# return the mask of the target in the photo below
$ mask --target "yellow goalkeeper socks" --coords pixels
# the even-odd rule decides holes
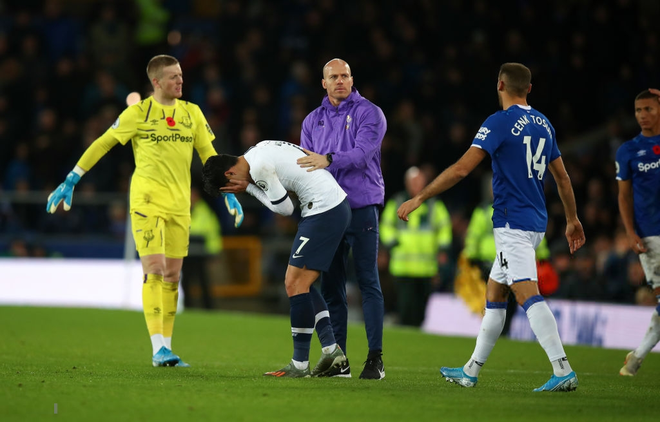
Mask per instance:
[[[173,332],[174,322],[176,314],[179,294],[178,290],[179,282],[171,282],[163,281],[162,284],[163,319],[163,335],[166,347],[171,348],[171,340]]]
[[[163,275],[147,274],[144,280],[142,292],[143,309],[148,330],[152,342],[153,354],[155,354],[161,347],[165,345],[163,338],[163,311],[163,290],[162,286],[163,280]]]

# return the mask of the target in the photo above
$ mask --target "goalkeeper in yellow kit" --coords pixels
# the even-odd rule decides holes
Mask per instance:
[[[147,73],[154,90],[153,95],[125,109],[114,124],[86,150],[66,179],[48,198],[47,211],[54,214],[60,202],[64,201],[64,210],[70,210],[74,186],[109,150],[119,143],[124,145],[131,140],[136,164],[130,187],[130,210],[132,231],[143,268],[143,309],[153,349],[153,366],[188,366],[172,350],[171,342],[177,305],[179,280],[184,256],[188,255],[191,199],[191,164],[194,147],[203,162],[217,154],[212,144],[215,136],[198,106],[178,99],[182,96],[182,70],[176,58],[164,54],[152,58],[147,67]],[[232,194],[226,194],[225,202],[238,227],[242,223],[243,213],[240,204]]]

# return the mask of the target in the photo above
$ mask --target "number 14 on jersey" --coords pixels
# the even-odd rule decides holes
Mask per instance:
[[[542,155],[545,144],[546,138],[540,138],[536,151],[534,155],[532,155],[531,144],[531,136],[524,136],[523,142],[526,146],[526,161],[528,172],[528,178],[533,178],[532,168],[538,172],[537,179],[542,180],[547,166],[546,163],[546,156]]]

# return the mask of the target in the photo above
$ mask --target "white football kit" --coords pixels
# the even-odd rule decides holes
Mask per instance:
[[[292,214],[294,207],[292,202],[288,195],[288,191],[292,191],[297,195],[300,205],[302,218],[319,214],[334,208],[346,198],[346,194],[329,172],[325,170],[308,171],[297,164],[297,159],[306,156],[305,152],[299,146],[283,141],[268,140],[260,142],[245,153],[244,157],[250,166],[250,174],[255,183],[248,186],[247,192],[255,197],[272,211],[284,215]]]

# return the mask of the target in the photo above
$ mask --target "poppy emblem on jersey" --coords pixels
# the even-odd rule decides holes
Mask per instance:
[[[171,127],[175,126],[176,123],[172,117],[167,117],[166,119],[167,125]]]
[[[660,155],[660,145],[654,145],[652,151],[653,149],[654,154],[656,155]]]

